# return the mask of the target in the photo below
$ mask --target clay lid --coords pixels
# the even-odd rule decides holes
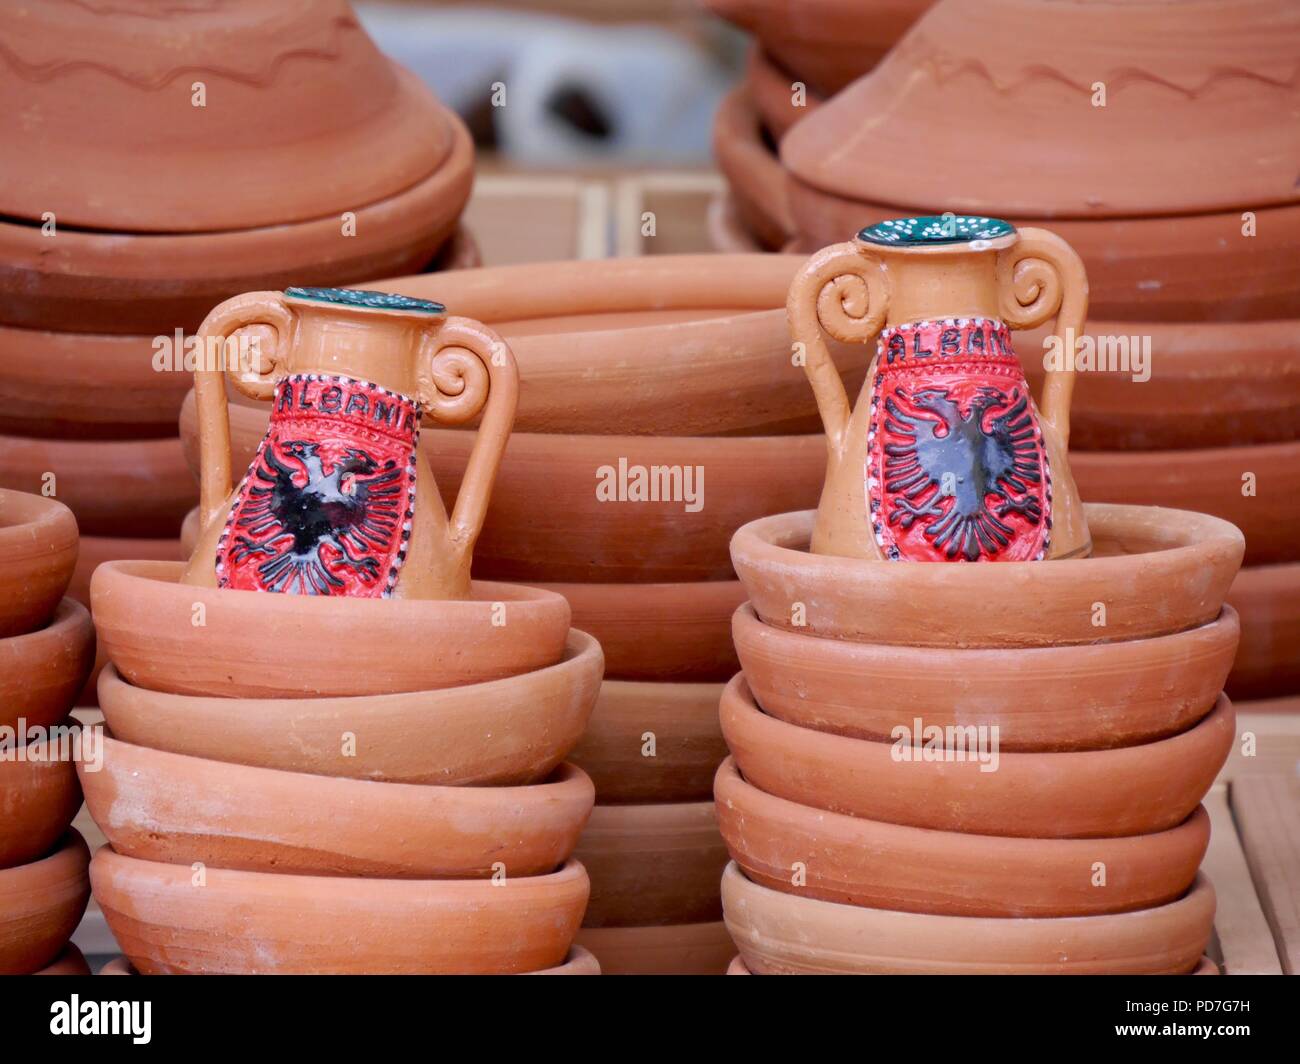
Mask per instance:
[[[1019,217],[1116,217],[1214,211],[1300,202],[1300,5],[1292,0],[944,0],[923,17],[880,65],[796,125],[781,143],[781,160],[798,179],[826,192],[853,200]],[[1106,106],[1093,106],[1097,82],[1105,83]]]
[[[284,295],[288,303],[322,304],[363,311],[373,311],[394,314],[411,314],[417,316],[439,316],[445,313],[445,305],[432,301],[398,294],[356,289],[305,287],[292,287],[285,290]]]
[[[442,106],[414,77],[382,56],[343,0],[174,0],[46,0],[8,10],[0,40],[0,137],[6,159],[0,170],[0,216],[40,221],[44,212],[54,212],[58,225],[123,232],[186,232],[232,230],[301,221],[359,208],[394,195],[434,173],[450,152],[451,129]],[[193,105],[199,91],[205,94],[205,106]]]
[[[1000,219],[981,216],[949,215],[939,216],[928,215],[880,221],[863,229],[856,235],[858,240],[868,244],[885,247],[923,248],[972,243],[985,243],[1013,236],[1017,230],[1009,223]]]

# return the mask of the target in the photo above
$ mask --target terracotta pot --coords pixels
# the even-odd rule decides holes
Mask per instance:
[[[787,178],[746,87],[742,86],[735,89],[723,98],[714,120],[712,145],[717,166],[727,181],[735,208],[746,229],[754,235],[762,247],[772,251],[783,248],[796,235],[795,220],[788,207],[786,188]]]
[[[608,680],[604,682],[586,730],[569,757],[592,777],[601,804],[665,801],[686,802],[706,800],[712,793],[712,782],[716,767],[727,754],[716,710],[723,685],[714,683],[661,683]]]
[[[81,536],[76,567],[68,589],[68,596],[89,607],[91,580],[96,569],[105,562],[121,560],[136,561],[181,561],[187,554],[182,545],[185,530],[182,526],[182,540],[174,537],[161,538]]]
[[[832,95],[872,68],[928,7],[933,0],[801,0],[706,0],[709,8],[757,36],[768,51],[779,58],[783,65]]]
[[[731,976],[741,975],[745,976],[752,975],[741,956],[737,955],[730,963],[727,968],[726,975]],[[100,973],[105,975],[105,972]]]
[[[49,976],[62,975],[87,976],[93,974],[84,956],[75,944],[69,942],[64,949],[52,963],[32,974]]]
[[[55,497],[71,509],[82,532],[92,535],[160,537],[176,535],[185,514],[194,504],[199,494],[177,438],[130,440],[57,440],[0,435],[0,483],[9,488],[36,494],[45,490],[52,474]]]
[[[59,501],[41,496],[0,489],[0,639],[26,634],[43,626],[53,617],[68,586],[77,557],[78,543],[77,522],[70,510]]]
[[[573,436],[515,432],[507,445],[485,524],[474,551],[474,574],[481,578],[532,581],[630,582],[723,581],[733,577],[727,546],[734,529],[763,514],[816,504],[825,467],[825,441],[820,435],[773,437],[687,437]],[[616,491],[621,461],[628,468],[661,466],[680,471],[683,500],[688,486],[704,505],[694,512],[686,511],[687,502],[601,501],[596,490],[601,483]],[[420,451],[427,457],[445,500],[454,500],[475,437],[467,432],[425,429],[420,435]],[[264,434],[267,418],[264,410],[231,405],[232,464],[248,463]],[[180,426],[192,467],[198,467],[192,401],[187,399]]]
[[[1215,892],[1208,880],[1199,874],[1187,895],[1162,906],[1125,913],[1088,916],[1013,919],[919,914],[844,905],[777,892],[749,881],[732,862],[723,874],[722,893],[727,925],[750,972],[762,974],[1189,974],[1198,964],[1211,933],[1215,909]]]
[[[1046,0],[959,0],[932,8],[872,72],[852,85],[783,139],[781,156],[792,177],[789,196],[797,227],[812,247],[873,221],[912,212],[996,215],[1014,220],[1052,219],[1052,228],[1079,251],[1089,266],[1095,316],[1183,320],[1285,317],[1293,312],[1300,275],[1300,198],[1290,160],[1300,146],[1295,124],[1288,121],[1300,14],[1284,0],[1202,3],[1187,11],[1160,1],[1048,8]],[[1257,213],[1256,238],[1241,239],[1245,209]],[[1098,81],[1108,89],[1106,120],[1096,122]],[[1245,81],[1231,73],[1239,67],[1253,72]],[[1253,149],[1262,141],[1276,146],[1265,154]],[[989,66],[990,55],[1003,55],[1006,61]]]
[[[1293,440],[1300,436],[1300,328],[1291,320],[1243,322],[1090,322],[1085,331],[1095,344],[1094,368],[1077,373],[1071,412],[1072,460],[1088,462],[1094,458],[1087,451],[1219,448]],[[1037,395],[1042,384],[1045,330],[1016,336],[1015,345],[1028,378]],[[1148,338],[1151,352],[1144,366],[1135,361]]]
[[[1204,624],[1217,617],[1242,556],[1243,540],[1236,528],[1215,517],[1157,508],[1085,504],[1095,556],[1061,563],[1011,562],[990,565],[875,564],[808,553],[813,521],[812,512],[782,514],[756,521],[738,530],[732,541],[732,558],[758,615],[767,624],[819,636],[867,642],[948,648],[1057,646],[1147,638]]]
[[[573,625],[597,638],[605,655],[605,672],[611,679],[666,682],[724,681],[739,667],[728,626],[728,618],[745,596],[744,587],[735,580],[653,584],[548,584],[542,586],[565,597],[573,609]]]
[[[203,887],[195,884],[196,872],[188,866],[139,861],[103,847],[94,856],[90,873],[93,890],[115,939],[141,974],[239,973],[244,974],[500,974],[536,971],[560,965],[566,957],[587,900],[589,885],[583,866],[572,860],[550,875],[489,880],[402,880],[292,875],[205,869]]]
[[[1182,732],[1209,713],[1222,689],[1238,645],[1239,622],[1231,606],[1210,623],[1168,635],[1113,643],[1024,649],[953,649],[908,647],[820,638],[763,624],[747,602],[734,613],[732,630],[746,680],[765,713],[791,724],[850,737],[888,741],[894,728],[922,717],[927,725],[997,727],[1000,749],[1010,751],[1091,750],[1138,744]]]
[[[552,872],[570,856],[594,802],[594,786],[582,770],[562,765],[548,782],[530,786],[494,787],[432,786],[337,778],[231,764],[153,750],[105,737],[102,771],[78,770],[90,813],[117,853],[142,860],[187,865],[197,861],[214,868],[323,876],[366,876],[396,879],[467,879],[488,877],[499,871],[511,876],[532,876]]]
[[[125,975],[130,976],[138,975],[126,956],[118,956],[105,964],[99,971],[97,975],[121,976]]]
[[[446,116],[452,132],[451,150],[443,166],[405,190],[378,201],[350,205],[354,227],[339,213],[297,223],[217,232],[137,234],[60,229],[56,240],[43,236],[38,225],[0,223],[0,321],[11,326],[93,333],[170,334],[175,328],[195,329],[213,306],[235,293],[276,288],[350,283],[376,277],[410,273],[425,267],[453,230],[473,184],[473,146],[467,131],[456,116]],[[342,237],[345,224],[355,235]]]
[[[1289,529],[1300,514],[1300,439],[1291,441],[1250,446],[1174,451],[1072,452],[1071,460],[1080,492],[1091,501],[1166,506],[1211,514],[1232,522],[1244,533],[1246,542],[1244,561],[1247,566],[1300,560],[1300,542]],[[1253,495],[1245,495],[1247,475],[1254,474]]]
[[[731,855],[749,879],[781,892],[846,904],[921,913],[998,917],[1077,916],[1148,908],[1175,900],[1190,887],[1210,840],[1210,820],[1202,806],[1173,828],[1155,833],[1108,839],[1016,838],[916,828],[834,813],[774,797],[743,780],[730,758],[718,770],[715,787],[719,825]],[[1097,861],[1105,868],[1105,884],[1096,883]]]
[[[728,858],[712,802],[596,805],[574,853],[587,869],[592,881],[591,898],[582,924],[587,927],[667,925],[717,920],[722,916],[716,882]]]
[[[746,66],[745,85],[749,99],[759,114],[762,125],[777,143],[792,126],[823,103],[824,98],[774,62],[758,45],[750,50]]]
[[[598,644],[587,634],[571,629],[560,663],[504,679],[437,690],[346,698],[290,698],[248,699],[195,697],[160,693],[129,685],[111,665],[100,676],[99,701],[109,727],[120,740],[180,754],[292,772],[409,784],[506,785],[538,783],[553,771],[581,736],[599,689],[603,661]]]
[[[1203,721],[1179,735],[1154,742],[1108,750],[1036,753],[998,751],[997,761],[982,756],[993,749],[991,738],[977,749],[974,735],[964,750],[947,743],[952,760],[926,760],[909,722],[906,737],[896,743],[848,738],[788,724],[758,710],[741,673],[725,689],[720,707],[722,730],[741,773],[750,783],[771,795],[834,812],[920,828],[1028,838],[1111,838],[1166,830],[1184,821],[1196,808],[1226,760],[1234,737],[1235,715],[1225,696]]]
[[[95,656],[95,634],[88,610],[71,599],[63,599],[49,625],[26,635],[0,639],[0,727],[14,728],[21,717],[29,727],[47,727],[64,719],[91,671]]]
[[[1190,974],[1195,975],[1220,975],[1217,965],[1207,956],[1203,956],[1199,964]],[[737,955],[732,961],[727,970],[726,975],[752,975],[741,956]],[[106,968],[99,974],[109,974]],[[113,974],[122,974],[115,971]]]
[[[604,975],[721,975],[736,948],[724,924],[719,922],[634,927],[581,928],[574,940],[598,957]]]
[[[91,582],[92,612],[105,650],[127,682],[158,692],[242,698],[341,696],[419,691],[487,681],[539,669],[559,662],[569,628],[570,609],[562,597],[539,589],[479,582],[471,588],[471,600],[377,600],[266,594],[189,586],[177,582],[182,566],[176,563],[115,561],[100,566]],[[437,640],[438,653],[429,653],[429,640]]]
[[[1238,574],[1229,591],[1229,600],[1241,616],[1241,641],[1233,667],[1227,681],[1227,688],[1233,699],[1260,699],[1300,693],[1300,561],[1286,564],[1245,568]]]
[[[551,975],[586,976],[601,975],[600,964],[591,953],[579,946],[574,946],[563,964],[555,967],[532,972],[519,973],[523,975]],[[127,957],[120,956],[110,961],[100,970],[99,975],[138,975]]]
[[[86,871],[91,857],[85,843],[77,832],[71,830],[54,853],[26,864],[0,869],[0,975],[32,973],[44,968],[60,956],[81,919],[91,892]]]
[[[160,372],[154,368],[155,337],[61,332],[0,326],[0,432],[12,435],[64,438],[123,439],[174,436],[181,403],[192,382],[192,375],[182,371]]]
[[[68,828],[81,805],[81,793],[72,759],[58,743],[51,747],[46,739],[34,742],[19,743],[18,751],[9,746],[0,760],[0,809],[4,809],[4,816],[0,821],[0,870],[35,860],[47,854]],[[77,723],[70,718],[65,723],[74,729]]]

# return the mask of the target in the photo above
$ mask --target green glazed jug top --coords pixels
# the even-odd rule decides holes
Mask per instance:
[[[858,232],[858,239],[869,244],[898,247],[922,247],[957,244],[982,240],[993,240],[1012,235],[1016,232],[1015,227],[1004,220],[980,216],[956,215],[950,213],[938,216],[928,215],[880,221]]]

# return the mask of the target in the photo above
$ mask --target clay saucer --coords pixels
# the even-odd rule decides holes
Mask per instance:
[[[1216,894],[1206,877],[1198,875],[1193,886],[1183,897],[1161,906],[1124,913],[1074,917],[1020,918],[931,915],[845,905],[777,892],[748,880],[733,862],[722,875],[722,894],[727,926],[749,970],[755,974],[1177,974],[1191,973],[1199,963],[1212,930]]]
[[[99,679],[99,701],[112,734],[126,742],[191,756],[291,772],[411,784],[504,785],[537,783],[548,776],[577,742],[593,709],[604,664],[598,644],[587,634],[571,630],[560,663],[499,680],[428,691],[356,697],[243,699],[166,694],[131,686],[109,665]]]
[[[1237,322],[1109,322],[1092,320],[1085,331],[1094,340],[1096,355],[1093,370],[1076,373],[1070,420],[1071,457],[1081,451],[1204,449],[1286,441],[1300,437],[1300,331],[1290,319]],[[1012,334],[1028,379],[1036,394],[1042,394],[1046,329]],[[1149,379],[1136,381],[1134,357],[1150,337]],[[1127,343],[1128,362],[1123,349],[1107,345]]]
[[[715,768],[727,754],[718,719],[717,708],[723,685],[715,683],[673,683],[605,680],[584,734],[570,754],[570,760],[584,769],[593,780],[600,803],[700,801],[711,796]]]
[[[0,809],[5,810],[0,822],[0,869],[10,868],[46,855],[64,834],[81,805],[81,793],[70,749],[59,739],[51,746],[47,737],[14,745],[10,736],[0,759]],[[65,723],[74,732],[78,723],[70,718]]]
[[[599,961],[604,975],[722,975],[736,948],[723,921],[701,923],[628,927],[582,928],[574,940],[593,953]]]
[[[780,514],[752,522],[736,531],[731,547],[733,562],[759,617],[767,624],[818,636],[887,644],[953,648],[1058,646],[1147,638],[1206,624],[1219,615],[1227,589],[1241,562],[1244,540],[1237,528],[1215,517],[1154,507],[1085,504],[1085,512],[1093,536],[1094,557],[1064,561],[999,563],[995,566],[880,564],[808,553],[814,512]]]
[[[751,49],[747,60],[744,84],[751,102],[760,115],[762,126],[777,143],[795,123],[812,112],[824,102],[824,98],[778,65],[758,45]],[[797,95],[797,86],[802,86],[802,96]]]
[[[69,508],[56,499],[0,488],[0,639],[28,633],[46,624],[53,616],[70,582],[77,557],[78,543],[77,522]]]
[[[563,765],[545,782],[530,786],[482,787],[418,785],[330,777],[225,763],[131,745],[105,736],[103,766],[97,772],[78,766],[89,812],[117,853],[142,860],[178,864],[201,863],[215,868],[324,876],[346,875],[406,879],[467,879],[487,877],[498,871],[518,877],[553,872],[571,855],[594,802],[594,787],[583,771]]]
[[[1208,956],[1203,956],[1199,964],[1190,974],[1195,975],[1220,975],[1218,967]],[[741,956],[737,955],[732,961],[727,970],[726,975],[752,975]],[[109,974],[106,969],[99,974]],[[115,972],[111,974],[122,974]]]
[[[186,512],[195,504],[199,491],[187,466],[178,438],[127,440],[69,440],[0,436],[0,483],[19,491],[41,493],[52,480],[56,497],[73,511],[81,531],[89,535],[162,537],[176,535]]]
[[[591,897],[583,922],[585,927],[644,926],[716,921],[721,918],[717,881],[727,861],[727,849],[720,834],[713,801],[700,802],[596,805],[574,853],[588,871],[592,882]]]
[[[105,651],[127,682],[156,691],[239,698],[343,696],[420,691],[497,679],[542,668],[560,661],[569,628],[570,608],[561,595],[517,585],[476,582],[465,601],[354,599],[276,595],[179,584],[183,563],[114,561],[100,565],[91,582],[92,613]],[[498,602],[505,605],[505,624],[495,622]]]
[[[1232,665],[1240,630],[1237,615],[1228,605],[1219,617],[1205,625],[1164,636],[1102,644],[1010,649],[952,649],[875,644],[816,637],[763,624],[747,602],[736,611],[731,627],[745,677],[763,711],[788,723],[851,737],[888,741],[894,728],[924,717],[925,725],[997,727],[1002,751],[1090,750],[1132,745],[1183,732],[1211,711]]]
[[[579,946],[574,946],[563,964],[552,968],[531,972],[519,973],[523,975],[545,975],[588,976],[601,974],[599,962],[590,952]],[[99,975],[138,975],[128,958],[120,956],[110,961],[100,970]]]
[[[64,719],[89,676],[95,657],[95,632],[89,613],[84,606],[68,598],[61,602],[49,624],[28,634],[0,639],[0,727],[15,727],[21,717],[29,727],[47,727]]]
[[[193,374],[180,371],[159,371],[154,368],[155,337],[62,332],[0,326],[0,433],[58,438],[141,438],[175,436],[181,402],[193,382]]]
[[[724,97],[715,116],[712,141],[714,157],[727,182],[736,211],[745,228],[752,233],[762,247],[773,251],[782,248],[796,235],[795,220],[787,204],[786,174],[762,126],[762,121],[746,87],[740,86]]]
[[[1177,736],[1139,745],[1106,750],[1036,753],[995,751],[991,735],[977,748],[975,735],[968,736],[965,750],[950,742],[944,749],[952,756],[938,761],[939,748],[924,753],[910,723],[906,741],[886,742],[849,738],[788,724],[758,709],[741,673],[726,688],[719,708],[723,733],[744,778],[766,793],[809,806],[885,822],[939,830],[1029,838],[1111,838],[1166,830],[1180,824],[1197,808],[1227,757],[1234,738],[1234,712],[1223,695],[1206,719]]]
[[[581,864],[571,860],[551,875],[507,877],[503,880],[404,880],[275,874],[207,868],[200,886],[192,867],[136,860],[103,847],[96,852],[90,870],[92,887],[113,934],[135,969],[143,974],[510,974],[553,968],[564,963],[588,898],[589,882]]]
[[[573,609],[573,625],[597,638],[605,655],[605,674],[612,679],[665,682],[723,682],[739,668],[729,629],[729,617],[746,595],[743,586],[735,580],[676,583],[592,584],[546,584],[542,586],[565,597]]]
[[[727,546],[734,529],[763,514],[816,505],[825,471],[825,441],[822,435],[734,437],[588,436],[514,432],[496,477],[487,520],[475,547],[474,573],[482,578],[536,582],[658,583],[732,580],[733,574]],[[476,436],[457,430],[424,429],[419,441],[445,501],[454,501]],[[232,468],[246,469],[265,431],[269,409],[231,404]],[[641,501],[633,495],[630,478],[638,467],[643,478],[655,467],[668,473],[668,495],[678,501]],[[181,419],[182,437],[192,469],[198,465],[193,398],[187,397]],[[607,485],[613,495],[597,496],[600,484]]]
[[[1292,529],[1300,496],[1300,439],[1241,447],[1186,450],[1092,452],[1071,450],[1070,463],[1081,496],[1097,502],[1165,506],[1211,514],[1238,525],[1246,539],[1244,562],[1247,566],[1300,560],[1300,539]],[[1253,476],[1254,494],[1245,495],[1247,478]]]
[[[38,971],[58,958],[81,919],[91,893],[87,873],[90,856],[85,840],[74,830],[68,832],[59,848],[47,856],[18,866],[0,869],[0,975],[26,974]]]
[[[32,974],[44,976],[70,975],[81,976],[88,976],[92,974],[90,967],[82,953],[75,944],[69,942],[64,949],[52,963]]]
[[[888,51],[934,0],[800,0],[796,5],[784,0],[705,0],[713,11],[749,31],[789,70],[831,95],[870,70]]]
[[[291,286],[338,285],[425,269],[454,230],[472,186],[474,153],[471,138],[459,119],[448,114],[453,143],[445,164],[416,184],[386,199],[347,208],[355,217],[355,227],[340,213],[292,224],[214,232],[163,234],[127,234],[60,228],[56,240],[43,236],[39,226],[0,221],[0,259],[7,267],[0,275],[0,313],[4,324],[29,328],[140,335],[169,334],[174,328],[196,329],[212,307],[235,293]]]
[[[1173,901],[1190,887],[1210,840],[1210,820],[1202,806],[1173,828],[1149,834],[1107,839],[1029,839],[929,830],[829,812],[768,795],[743,779],[730,758],[718,770],[715,787],[719,825],[731,855],[750,880],[782,892],[844,904],[921,913],[997,917],[1079,916],[1147,908]],[[1105,883],[1097,881],[1097,862],[1105,866]]]
[[[1300,561],[1286,564],[1253,567],[1240,570],[1229,591],[1228,599],[1241,616],[1241,640],[1232,671],[1227,679],[1227,688],[1233,699],[1264,699],[1300,692]]]

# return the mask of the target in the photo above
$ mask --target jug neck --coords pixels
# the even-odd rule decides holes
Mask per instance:
[[[891,249],[882,255],[890,275],[890,295],[886,326],[892,326],[937,319],[974,317],[992,319],[1001,317],[996,252],[990,250],[946,251],[940,255],[930,251]]]

